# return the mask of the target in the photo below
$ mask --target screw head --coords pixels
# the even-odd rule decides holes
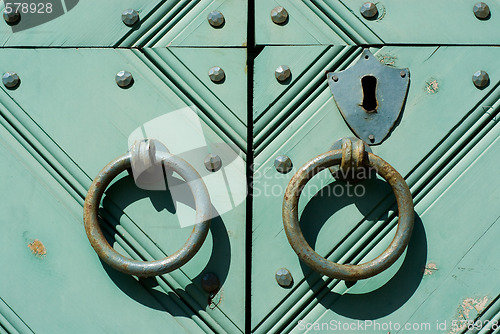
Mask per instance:
[[[332,80],[335,82],[338,82],[339,78],[336,76],[332,76]]]
[[[484,19],[488,18],[490,14],[490,10],[488,5],[486,3],[482,2],[479,2],[475,4],[473,8],[473,11],[475,15],[478,19]]]
[[[204,164],[207,170],[212,172],[216,172],[217,171],[221,168],[222,164],[221,158],[217,155],[212,153],[208,155],[207,156],[204,161]]]
[[[115,81],[119,87],[124,88],[129,87],[133,82],[133,78],[131,73],[127,71],[121,70],[123,71],[120,71],[116,74]]]
[[[126,9],[122,14],[122,20],[125,25],[129,26],[133,26],[139,19],[139,14],[136,10],[132,9]]]
[[[378,10],[375,4],[371,2],[367,2],[363,4],[360,9],[360,12],[364,18],[370,19],[375,18],[378,14]]]
[[[281,268],[276,271],[275,277],[278,284],[283,287],[289,287],[293,284],[293,279],[291,274],[289,270],[285,268]]]
[[[374,142],[375,140],[375,136],[372,134],[371,133],[368,137],[368,139],[371,141],[369,142]]]
[[[202,287],[205,291],[210,293],[216,291],[220,288],[220,282],[217,276],[213,273],[210,272],[205,274],[202,278],[202,282],[201,283]]]
[[[291,73],[290,69],[288,66],[284,65],[280,65],[275,71],[275,76],[277,80],[281,82],[285,81],[290,77]]]
[[[405,71],[401,71],[400,74],[401,78],[405,78],[406,76],[406,72]]]
[[[20,80],[19,76],[14,72],[7,72],[3,75],[2,79],[4,86],[8,88],[12,88],[16,87],[19,84]]]
[[[274,160],[274,165],[276,169],[279,173],[285,174],[291,171],[292,169],[292,162],[290,158],[288,156],[284,155],[280,155]]]
[[[219,66],[215,66],[211,68],[208,73],[210,78],[213,82],[220,82],[225,79],[225,73]]]
[[[220,27],[224,24],[225,20],[223,14],[219,11],[212,11],[208,16],[207,18],[209,23],[212,27]]]
[[[3,12],[3,17],[5,21],[9,24],[13,24],[17,23],[20,19],[20,14],[18,11],[14,11],[11,7],[9,12],[6,8]]]
[[[474,72],[472,79],[475,86],[479,88],[483,88],[489,85],[489,76],[487,72],[481,70]]]
[[[288,17],[288,13],[286,9],[285,8],[281,6],[276,6],[278,7],[273,8],[271,12],[271,16],[272,20],[275,24],[281,24],[285,23]]]

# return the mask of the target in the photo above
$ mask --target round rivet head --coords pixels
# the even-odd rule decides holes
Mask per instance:
[[[3,17],[5,21],[9,24],[13,24],[17,23],[20,19],[20,14],[18,11],[14,11],[11,7],[10,10],[5,9],[3,12]]]
[[[118,86],[122,88],[125,88],[130,86],[133,82],[133,78],[131,73],[127,71],[123,71],[123,70],[116,74],[115,80]]]
[[[125,25],[129,26],[133,26],[139,19],[139,14],[136,10],[130,9],[126,9],[122,14],[122,20]]]
[[[293,279],[291,274],[289,270],[285,268],[281,268],[276,271],[275,277],[278,284],[282,287],[290,287],[293,283]]]
[[[290,69],[288,66],[284,65],[280,65],[275,71],[275,76],[277,80],[281,82],[285,81],[290,78],[291,73]]]
[[[290,158],[288,156],[284,155],[280,155],[274,160],[274,165],[276,169],[279,173],[285,174],[291,171],[292,167],[292,162]]]
[[[223,15],[221,12],[217,11],[212,11],[208,16],[207,18],[209,23],[212,27],[220,27],[224,24],[225,20]]]
[[[360,12],[364,18],[370,19],[375,18],[378,14],[378,10],[375,4],[371,2],[367,2],[363,4],[360,9]]]
[[[484,19],[488,18],[490,14],[490,10],[488,5],[487,4],[483,2],[478,2],[480,3],[476,3],[473,7],[473,11],[475,15],[478,19]]]
[[[218,155],[214,154],[210,154],[205,158],[204,163],[205,166],[208,171],[215,172],[219,170],[221,168],[222,164],[221,158]]]
[[[287,10],[283,7],[281,6],[279,6],[272,9],[271,14],[272,21],[276,24],[282,24],[286,22],[288,18],[288,14]]]
[[[19,76],[14,72],[7,72],[3,75],[2,79],[4,86],[8,88],[12,88],[16,87],[19,84],[20,80]]]
[[[219,66],[215,66],[211,68],[208,73],[210,78],[213,82],[220,82],[225,79],[225,73]]]
[[[487,72],[480,70],[474,73],[472,78],[474,85],[478,88],[485,88],[489,83],[489,76]]]
[[[220,282],[217,276],[213,273],[209,272],[210,273],[207,273],[203,276],[201,284],[203,289],[207,292],[214,292],[220,289]]]

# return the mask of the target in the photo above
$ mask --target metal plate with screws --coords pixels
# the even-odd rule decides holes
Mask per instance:
[[[401,69],[381,64],[369,50],[365,49],[362,53],[360,59],[351,67],[343,71],[327,73],[328,83],[338,108],[351,130],[361,139],[370,145],[380,144],[388,135],[393,128],[403,108],[409,86],[409,69]]]

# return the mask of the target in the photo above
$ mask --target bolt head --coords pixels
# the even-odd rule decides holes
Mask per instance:
[[[6,8],[3,12],[3,17],[5,21],[9,24],[13,24],[17,23],[20,19],[20,14],[18,11],[14,11],[11,7],[9,12]]]
[[[276,169],[279,173],[285,174],[291,171],[292,169],[292,162],[290,158],[285,155],[281,155],[275,158],[274,165]]]
[[[213,82],[221,82],[225,77],[225,73],[219,66],[215,66],[211,68],[208,73],[210,78]]]
[[[363,4],[360,9],[360,12],[364,18],[370,19],[375,18],[378,14],[378,10],[375,4],[371,2],[367,2]]]
[[[490,14],[490,10],[488,5],[487,4],[483,2],[479,2],[474,5],[473,9],[475,16],[479,19],[484,19],[488,18]]]
[[[202,278],[202,280],[201,284],[203,289],[207,292],[213,292],[219,290],[220,286],[220,282],[217,276],[213,273],[210,272],[205,274]]]
[[[289,270],[285,268],[281,268],[276,271],[275,277],[278,284],[283,287],[289,287],[293,284],[293,279],[291,274]]]
[[[223,15],[221,12],[217,11],[212,11],[208,16],[207,18],[209,23],[212,27],[220,27],[224,24],[225,20]]]
[[[13,88],[17,86],[19,84],[20,80],[19,76],[14,72],[7,72],[3,75],[2,79],[4,86],[8,88]]]
[[[123,71],[123,70],[116,74],[115,80],[118,86],[122,88],[125,88],[130,86],[133,82],[133,78],[131,73],[127,71]]]
[[[221,158],[217,155],[212,153],[208,155],[207,156],[204,160],[204,164],[207,170],[212,172],[216,172],[217,171],[221,168],[222,164]]]
[[[479,88],[483,88],[489,85],[489,76],[487,72],[480,70],[476,72],[473,75],[472,79],[475,86]]]
[[[284,65],[280,65],[275,71],[275,76],[277,80],[281,82],[285,81],[290,77],[291,73],[290,69],[288,66]]]
[[[129,26],[133,26],[139,19],[139,14],[136,10],[132,9],[126,9],[122,14],[122,20],[125,25]]]
[[[272,21],[276,24],[281,24],[285,23],[288,17],[288,13],[286,9],[284,7],[280,6],[279,6],[272,9],[271,14]]]

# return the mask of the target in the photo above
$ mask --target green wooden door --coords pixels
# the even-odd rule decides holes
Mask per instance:
[[[479,20],[473,13],[474,2],[385,0],[376,4],[378,15],[373,19],[364,19],[359,10],[364,1],[309,0],[131,1],[46,1],[33,13],[20,11],[21,20],[14,24],[0,23],[0,73],[17,72],[21,82],[14,87],[0,86],[0,200],[1,224],[0,333],[326,333],[500,333],[496,325],[500,318],[498,253],[500,180],[496,175],[500,132],[498,121],[500,70],[500,3],[489,1],[490,16]],[[409,185],[415,206],[415,226],[408,248],[393,266],[372,278],[350,283],[320,275],[299,260],[286,238],[281,215],[284,192],[296,170],[317,155],[326,152],[338,138],[354,136],[334,101],[324,73],[352,67],[363,51],[367,47],[384,65],[410,69],[410,85],[402,116],[388,138],[370,149],[397,169]],[[202,174],[220,215],[212,220],[209,235],[198,253],[180,269],[152,278],[139,278],[118,272],[99,259],[87,238],[82,219],[85,196],[94,178],[109,161],[127,152],[132,138],[161,137],[171,153],[181,156],[202,173],[204,156],[226,146],[235,153],[230,164],[223,156],[223,169],[217,173]],[[386,182],[379,178],[360,183],[355,194],[324,170],[307,184],[299,203],[300,224],[307,241],[319,254],[334,262],[357,264],[373,259],[389,245],[398,222],[395,198]],[[99,210],[102,230],[115,249],[132,259],[148,261],[170,255],[182,246],[192,230],[182,224],[181,214],[194,215],[194,208],[172,196],[172,191],[149,191],[136,188],[133,178],[124,171],[109,185]],[[202,278],[209,272],[216,274],[222,285],[214,296],[202,289]],[[288,155],[294,167],[287,173],[279,173],[273,165],[278,155]],[[490,82],[479,90],[471,80],[477,69],[489,73]],[[130,71],[134,82],[124,89],[116,84],[115,75],[120,71]],[[270,10],[282,5],[289,14],[284,23],[274,24]],[[128,8],[138,11],[139,21],[129,27],[122,21],[122,12]],[[294,279],[286,288],[277,283],[275,273],[285,267]],[[206,18],[215,9],[224,15],[224,24],[214,28]],[[179,111],[201,129],[205,143],[200,144]],[[225,79],[213,82],[207,72],[216,65],[224,70]],[[279,82],[274,71],[281,65],[289,66],[291,77]],[[240,182],[251,184],[248,199]]]

